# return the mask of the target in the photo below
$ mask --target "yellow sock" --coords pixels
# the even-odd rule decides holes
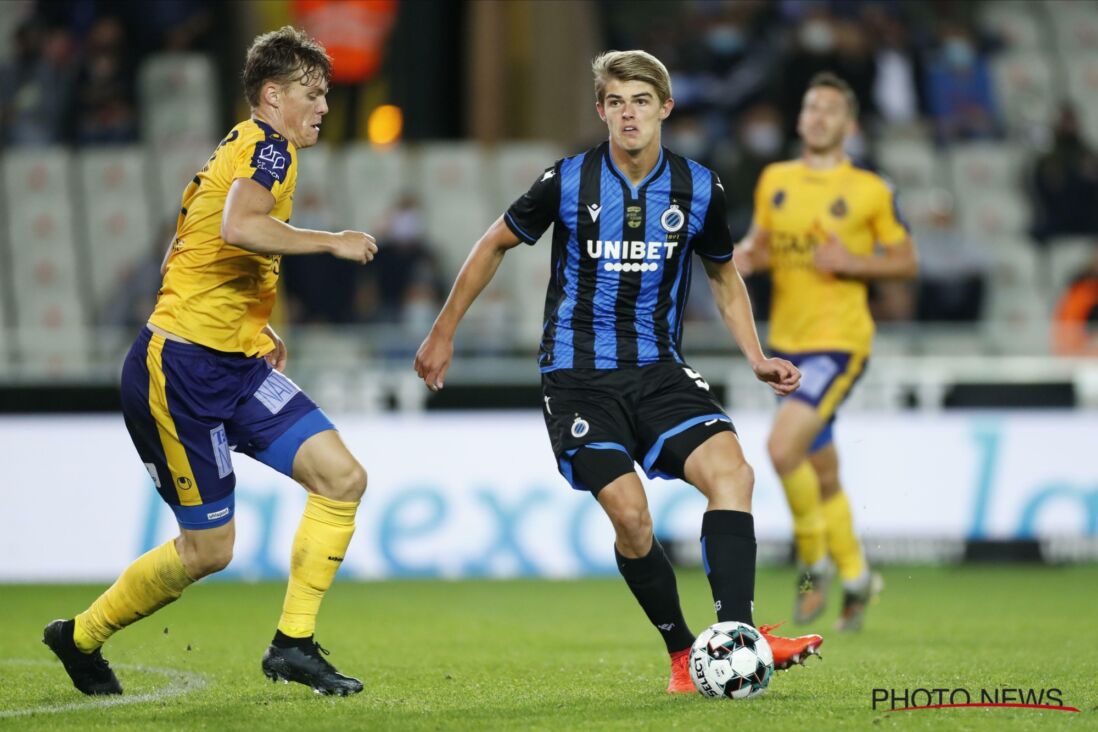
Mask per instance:
[[[75,618],[74,639],[76,646],[85,653],[90,653],[102,646],[113,633],[174,601],[193,581],[187,574],[180,558],[173,539],[139,557],[122,574],[88,609]]]
[[[854,532],[851,509],[845,492],[840,491],[822,504],[822,510],[825,521],[828,552],[837,566],[840,577],[845,584],[864,578],[866,570],[866,564],[861,544]]]
[[[819,480],[810,463],[806,460],[781,479],[793,517],[795,546],[799,562],[808,567],[816,565],[824,558],[826,551],[825,526],[823,514],[821,510]]]
[[[310,494],[292,547],[290,577],[278,630],[289,637],[304,638],[313,634],[321,600],[332,583],[345,554],[355,528],[354,520],[359,501],[345,502],[328,499],[315,494]]]

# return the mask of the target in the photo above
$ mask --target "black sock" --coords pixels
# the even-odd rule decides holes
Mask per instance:
[[[616,563],[624,579],[649,619],[661,634],[669,652],[681,651],[692,645],[694,638],[684,619],[680,604],[674,571],[661,545],[653,538],[652,548],[646,557],[628,558],[622,556],[615,546]]]
[[[285,635],[281,631],[276,629],[276,632],[272,641],[272,645],[281,648],[291,648],[295,647],[305,649],[310,648],[313,644],[313,635],[303,638],[296,638]]]
[[[751,513],[729,510],[710,510],[703,515],[701,538],[703,563],[710,583],[718,621],[738,621],[754,625],[752,616],[755,579],[756,547],[753,519]]]

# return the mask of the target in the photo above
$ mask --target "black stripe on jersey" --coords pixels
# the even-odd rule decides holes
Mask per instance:
[[[555,351],[557,326],[555,314],[563,297],[564,270],[570,233],[563,224],[558,210],[553,226],[550,262],[551,271],[543,313],[543,321],[545,328],[542,339],[540,356],[542,366],[548,356],[551,361]],[[562,166],[559,161],[555,166],[555,175],[560,179]]]
[[[615,303],[616,357],[619,364],[637,364],[639,347],[635,322],[637,318],[637,301],[644,272],[621,271],[619,277]],[[622,188],[623,205],[621,231],[622,246],[626,247],[625,240],[643,239],[647,242],[650,238],[647,229],[646,190],[649,184],[659,178],[660,171],[656,169],[648,183],[638,190],[638,197],[631,200],[631,193],[626,184],[615,176]],[[627,212],[629,208],[640,206],[640,216],[641,228],[638,233],[629,234],[638,230],[629,228]]]
[[[598,259],[584,255],[587,241],[600,239],[599,227],[586,212],[586,206],[597,203],[601,206],[601,180],[603,164],[603,149],[601,146],[587,153],[581,167],[576,224],[576,244],[579,250],[579,263],[576,287],[576,302],[572,316],[573,345],[574,353],[573,368],[595,368],[594,299],[598,268],[600,263]]]
[[[672,289],[682,267],[689,267],[692,252],[688,246],[688,242],[683,241],[679,255],[664,268],[663,275],[659,288],[658,306],[654,315],[654,328],[661,360],[676,360],[670,345],[674,343],[674,335],[671,331],[670,316],[672,301]],[[682,210],[687,222],[691,220],[691,211],[694,199],[693,188],[693,177],[687,162],[684,158],[669,152],[667,156],[671,171],[671,188],[673,197]],[[679,200],[676,194],[683,191],[686,200]]]

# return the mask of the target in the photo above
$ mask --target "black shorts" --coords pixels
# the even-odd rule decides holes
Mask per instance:
[[[575,489],[596,493],[613,479],[631,470],[634,462],[639,463],[649,477],[682,479],[686,459],[694,449],[718,431],[735,431],[732,423],[700,374],[685,364],[663,362],[645,366],[612,370],[564,369],[547,372],[542,375],[544,417],[559,470]],[[584,447],[582,475],[577,476],[573,468],[573,458]]]

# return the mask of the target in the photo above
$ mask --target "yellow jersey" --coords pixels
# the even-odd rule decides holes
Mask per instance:
[[[253,357],[273,351],[273,342],[264,332],[274,305],[281,255],[258,254],[226,243],[220,234],[227,194],[234,180],[247,177],[269,189],[276,199],[270,215],[288,223],[297,176],[296,149],[285,137],[263,122],[252,118],[235,126],[184,190],[177,228],[156,306],[149,322],[189,341],[223,352],[239,352]]]
[[[773,283],[768,344],[775,350],[787,352],[840,350],[869,355],[874,329],[867,302],[867,286],[864,281],[840,278],[818,271],[814,265],[814,249],[832,233],[855,255],[871,255],[877,245],[898,245],[909,238],[908,228],[898,212],[895,192],[880,175],[854,165],[848,159],[830,170],[811,170],[800,160],[771,164],[764,169],[755,190],[754,222],[758,229],[769,233],[769,256]]]

